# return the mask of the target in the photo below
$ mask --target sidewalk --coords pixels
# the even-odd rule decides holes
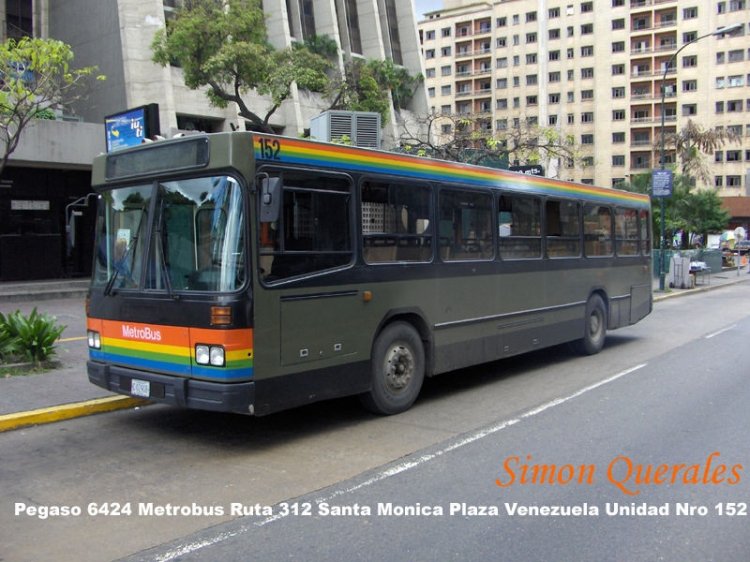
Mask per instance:
[[[67,326],[58,346],[57,357],[58,367],[43,373],[5,377],[0,379],[0,432],[43,423],[48,423],[113,410],[133,407],[146,404],[143,400],[113,394],[90,383],[87,376],[86,363],[88,356],[86,337],[84,301],[86,281],[69,281],[63,282],[20,283],[0,283],[0,312],[6,313],[21,310],[25,315],[36,307],[40,312],[55,316],[59,323]],[[707,276],[693,289],[668,289],[659,293],[659,279],[654,280],[654,302],[721,288],[736,283],[750,281],[750,275],[743,269],[738,276],[737,270],[726,270]]]

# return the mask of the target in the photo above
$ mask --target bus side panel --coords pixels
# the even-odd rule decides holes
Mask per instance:
[[[653,303],[652,298],[652,288],[650,283],[631,287],[631,295],[630,304],[631,304],[629,320],[630,324],[634,324],[642,319],[649,314],[652,310]]]

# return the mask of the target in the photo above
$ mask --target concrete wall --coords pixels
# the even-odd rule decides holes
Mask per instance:
[[[90,169],[94,157],[105,151],[105,136],[103,124],[91,123],[42,120],[34,120],[22,133],[21,140],[17,149],[11,156],[10,165],[29,166],[40,165],[63,169]]]

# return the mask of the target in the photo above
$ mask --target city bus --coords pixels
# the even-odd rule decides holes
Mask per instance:
[[[645,195],[403,154],[250,132],[229,132],[163,140],[98,156],[93,164],[93,187],[98,196],[93,274],[87,302],[88,374],[90,381],[113,392],[189,408],[260,415],[330,398],[358,395],[367,409],[383,415],[402,413],[417,400],[424,378],[568,342],[589,355],[602,350],[607,331],[637,323],[652,310],[650,201]]]

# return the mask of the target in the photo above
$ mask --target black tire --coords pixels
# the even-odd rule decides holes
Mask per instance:
[[[398,414],[409,409],[418,396],[424,379],[425,363],[425,356],[423,344],[418,332],[409,323],[397,322],[386,327],[377,337],[374,344],[371,359],[371,390],[360,397],[363,404],[371,412],[384,415]]]
[[[589,299],[586,305],[584,323],[584,336],[575,343],[578,351],[584,354],[589,355],[597,354],[603,347],[606,339],[607,323],[607,310],[604,301],[600,295],[594,294]]]

